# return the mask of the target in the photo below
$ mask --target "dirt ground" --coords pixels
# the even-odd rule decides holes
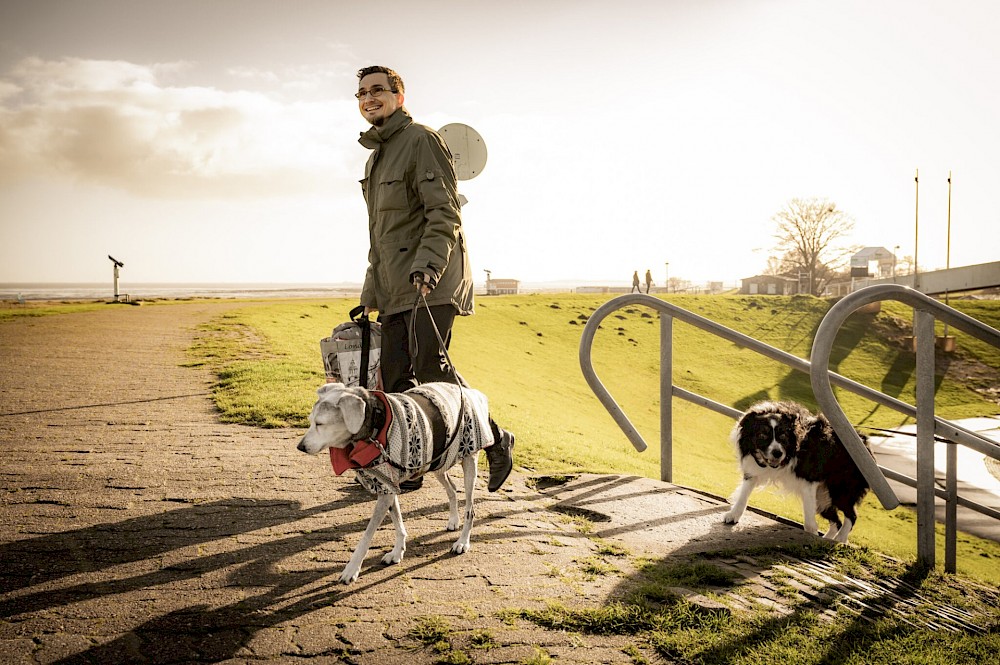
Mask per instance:
[[[475,663],[522,663],[542,652],[562,663],[632,663],[637,654],[656,661],[646,645],[621,636],[593,636],[546,629],[500,612],[557,603],[596,608],[619,596],[644,560],[663,561],[705,551],[737,550],[770,542],[795,543],[811,538],[794,526],[749,513],[737,527],[722,525],[725,502],[668,484],[629,476],[589,476],[538,482],[516,472],[500,493],[487,494],[482,469],[471,553],[451,555],[444,494],[432,479],[400,500],[410,537],[404,562],[386,568],[378,562],[393,540],[389,522],[378,532],[358,582],[345,587],[336,581],[370,515],[373,501],[349,476],[333,477],[326,457],[309,457],[294,450],[301,430],[265,430],[219,423],[210,396],[213,378],[206,369],[183,366],[197,327],[236,304],[211,301],[137,307],[115,305],[93,312],[15,319],[0,324],[0,561],[0,661],[6,663],[177,662],[259,662],[432,663],[460,652]],[[755,582],[761,603],[784,603],[752,558],[733,557],[719,561]],[[445,627],[435,646],[424,642],[429,626]],[[681,589],[697,602],[713,602]]]

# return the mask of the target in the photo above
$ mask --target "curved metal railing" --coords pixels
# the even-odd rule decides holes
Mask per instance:
[[[917,419],[919,433],[922,425],[925,432],[920,436],[933,438],[935,432],[944,438],[961,443],[996,459],[1000,457],[1000,447],[977,434],[945,420],[934,418],[932,400],[929,412],[932,425],[927,433],[928,408],[922,399],[928,383],[933,392],[933,318],[930,322],[930,373],[928,378],[920,350],[927,344],[926,322],[916,325],[917,310],[936,312],[940,320],[989,343],[1000,346],[1000,332],[915,291],[895,285],[879,285],[866,288],[842,299],[825,316],[817,332],[810,362],[662,300],[645,294],[622,295],[602,304],[587,320],[580,343],[579,358],[584,377],[599,400],[639,452],[646,450],[646,442],[608,391],[594,369],[591,354],[594,339],[602,321],[615,311],[634,304],[648,307],[660,313],[660,362],[661,480],[672,481],[672,398],[677,397],[734,419],[742,415],[739,410],[673,385],[672,351],[673,319],[677,319],[809,375],[821,410],[826,414],[882,505],[891,511],[901,503],[885,477],[917,487],[916,481],[879,466],[868,452],[833,396],[832,389],[834,385]],[[891,298],[915,306],[915,329],[918,340],[918,403],[915,407],[830,371],[829,360],[836,333],[849,315],[866,304]],[[931,448],[930,492],[924,491],[931,496],[930,532],[933,539],[933,496],[949,494],[933,488],[933,452]],[[998,514],[990,508],[958,499],[957,502],[996,518]],[[927,560],[926,544],[921,548],[918,534],[918,557]],[[933,543],[932,539],[929,562],[933,564]],[[950,497],[957,499],[957,493],[951,490]],[[918,458],[918,478],[922,468]]]
[[[599,379],[593,367],[591,356],[593,340],[601,321],[613,312],[629,305],[643,305],[659,312],[661,323],[661,382],[660,397],[661,419],[661,480],[672,481],[672,397],[678,397],[734,418],[739,418],[741,411],[672,385],[672,320],[675,318],[805,373],[810,373],[810,362],[714,322],[670,303],[645,294],[628,294],[613,299],[596,309],[585,326],[580,345],[580,362],[585,378],[593,391],[638,451],[646,450],[646,443]],[[886,509],[895,508],[900,502],[874,461],[859,440],[847,444],[861,447],[854,459],[861,459],[859,467],[873,491]],[[838,385],[869,396],[891,399],[830,371],[830,379]]]
[[[917,427],[917,476],[916,480],[886,469],[881,470],[889,477],[917,489],[917,557],[932,566],[935,559],[935,496],[942,496],[946,502],[945,529],[945,571],[954,572],[956,568],[957,505],[961,504],[983,514],[997,518],[997,511],[960,498],[957,493],[957,454],[954,445],[948,445],[946,460],[946,486],[943,493],[936,489],[934,475],[934,442],[936,436],[950,443],[961,444],[994,459],[1000,459],[1000,446],[984,437],[934,415],[935,369],[935,335],[934,324],[936,319],[1000,349],[1000,332],[989,326],[913,289],[898,285],[887,284],[868,287],[844,297],[827,312],[816,332],[810,359],[812,388],[820,409],[828,418],[842,441],[861,441],[833,393],[828,367],[836,335],[851,314],[861,307],[886,300],[893,300],[911,306],[914,311],[913,329],[916,342],[916,407],[892,398],[876,401],[915,419]],[[846,446],[856,462],[857,446]]]

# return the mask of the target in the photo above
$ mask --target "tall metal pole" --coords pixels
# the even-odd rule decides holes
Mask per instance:
[[[948,196],[947,219],[947,235],[946,258],[946,269],[950,269],[950,257],[951,223],[952,182],[952,173],[949,169],[948,184]],[[948,302],[948,290],[945,291],[946,305]]]
[[[947,230],[946,253],[946,269],[950,269],[950,247],[951,225],[951,209],[952,187],[952,173],[949,169],[948,182],[948,194],[947,217]],[[946,344],[946,339],[948,336],[948,324],[944,322],[943,335],[945,339],[941,343]],[[945,292],[945,305],[949,304],[949,293],[946,287]]]
[[[915,232],[914,251],[913,274],[913,288],[919,290],[918,252],[919,240],[919,227],[918,223],[919,219],[919,169],[916,169],[915,178]]]

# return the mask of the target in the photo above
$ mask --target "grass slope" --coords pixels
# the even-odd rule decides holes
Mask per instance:
[[[489,396],[495,419],[518,434],[517,464],[527,470],[550,473],[592,471],[659,477],[659,327],[657,315],[645,307],[631,307],[606,318],[597,336],[592,357],[599,376],[651,447],[642,455],[636,452],[588,388],[577,363],[583,323],[608,297],[559,294],[478,299],[476,315],[457,320],[451,356],[465,377]],[[346,317],[353,300],[255,303],[212,322],[192,352],[198,362],[214,363],[220,378],[215,397],[225,420],[267,427],[304,426],[318,386],[324,381],[317,342]],[[763,398],[797,400],[814,407],[808,376],[677,321],[673,332],[674,384],[740,409]],[[914,356],[894,338],[906,333],[909,314],[905,308],[888,307],[880,314],[854,314],[839,334],[831,361],[835,372],[914,404]],[[827,301],[809,297],[670,296],[671,303],[807,359],[814,332],[828,308]],[[674,400],[674,482],[728,497],[740,478],[727,437],[733,421],[686,402]],[[942,417],[957,418],[995,414],[1000,408],[985,396],[983,386],[997,386],[1000,350],[959,336],[959,356],[940,365],[949,372],[937,387],[936,410]],[[851,541],[909,560],[915,555],[915,514],[903,508],[887,513],[869,496]],[[1000,582],[1000,545],[960,534],[959,571],[993,582]],[[894,427],[906,422],[902,415],[841,391],[841,404],[857,426]],[[755,493],[750,504],[801,521],[799,503],[768,489]],[[1000,323],[1000,303],[951,303],[995,327]]]

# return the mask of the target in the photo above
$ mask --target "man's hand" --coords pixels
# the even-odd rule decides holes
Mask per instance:
[[[411,276],[411,280],[415,287],[420,293],[421,295],[427,297],[433,289],[435,285],[433,279],[429,274],[421,272],[414,272]]]

